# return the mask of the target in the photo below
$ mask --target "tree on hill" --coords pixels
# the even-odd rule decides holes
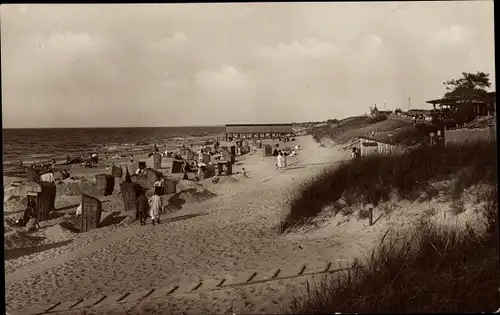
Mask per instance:
[[[402,109],[398,108],[393,112],[397,115],[400,114],[404,113],[403,112]]]
[[[445,97],[458,97],[468,99],[475,98],[478,96],[483,96],[487,91],[485,90],[491,86],[490,80],[489,78],[490,74],[482,72],[472,73],[463,72],[461,78],[455,79],[450,80],[443,83],[445,85],[447,92],[445,93]]]
[[[491,86],[489,75],[491,74],[482,72],[472,73],[463,72],[461,78],[450,80],[443,83],[445,85],[447,92],[445,93],[445,97],[459,98],[467,103],[479,101],[488,101],[487,94],[487,90],[485,90]],[[469,106],[465,107],[461,107],[458,111],[451,114],[453,119],[453,124],[462,124],[468,122],[476,116],[473,107]],[[493,104],[488,105],[493,107]]]

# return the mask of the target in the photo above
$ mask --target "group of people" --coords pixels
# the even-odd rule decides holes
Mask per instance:
[[[277,157],[277,162],[276,166],[278,170],[281,170],[287,167],[287,154],[279,149]]]
[[[152,197],[148,199],[145,194],[144,189],[140,189],[138,192],[139,195],[137,199],[137,212],[139,221],[141,225],[145,225],[147,220],[148,216],[150,216],[152,220],[152,224],[160,223],[160,216],[163,209],[163,201],[160,195],[161,195],[160,187],[155,187],[154,193]]]

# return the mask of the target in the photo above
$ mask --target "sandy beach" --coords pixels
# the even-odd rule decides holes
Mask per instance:
[[[164,221],[170,217],[199,213],[199,216],[155,226],[141,226],[136,223],[107,227],[81,234],[63,233],[62,228],[56,224],[37,233],[45,235],[54,234],[45,251],[7,260],[5,264],[7,299],[9,307],[17,308],[33,303],[50,302],[56,299],[72,299],[94,295],[100,292],[117,292],[124,288],[162,286],[173,282],[195,280],[203,276],[219,276],[248,269],[268,268],[295,260],[299,263],[312,259],[320,259],[319,254],[331,257],[337,249],[323,250],[332,242],[317,240],[291,240],[279,234],[280,219],[287,210],[287,202],[296,184],[323,168],[325,163],[334,162],[346,158],[347,154],[337,149],[320,148],[309,136],[299,138],[295,144],[300,144],[302,149],[296,157],[289,158],[290,169],[283,172],[276,171],[274,157],[263,157],[259,149],[237,160],[235,172],[244,167],[249,173],[248,177],[237,174],[230,177],[223,177],[217,185],[208,180],[199,183],[217,196],[201,203],[195,198],[185,204],[181,210],[163,216]],[[56,200],[56,208],[69,208],[64,211],[74,211],[79,200],[78,196],[64,196]],[[117,211],[122,204],[119,197],[102,197],[105,212]]]
[[[28,305],[91,297],[101,294],[119,293],[128,290],[167,286],[173,283],[193,282],[205,278],[219,278],[247,270],[264,271],[283,266],[311,264],[326,260],[343,261],[361,257],[372,249],[374,244],[390,227],[396,231],[412,227],[429,207],[440,208],[433,214],[437,221],[446,221],[446,208],[433,202],[398,203],[399,211],[394,215],[384,215],[383,206],[375,210],[374,215],[380,221],[372,226],[354,216],[329,216],[327,211],[312,222],[312,227],[284,235],[279,233],[280,221],[288,210],[288,203],[298,184],[321,171],[324,167],[349,158],[348,153],[327,142],[320,146],[309,136],[298,137],[292,145],[301,144],[301,149],[296,157],[289,157],[287,170],[276,171],[274,157],[263,157],[259,148],[239,158],[235,165],[236,172],[244,168],[249,172],[248,176],[241,175],[223,176],[217,185],[209,179],[199,182],[205,193],[183,195],[186,201],[181,208],[162,216],[163,224],[142,226],[130,220],[81,234],[70,233],[57,224],[61,218],[43,222],[43,228],[32,236],[44,237],[43,245],[37,245],[31,254],[29,248],[15,248],[19,241],[12,237],[11,249],[6,251],[6,297],[9,308],[17,309]],[[237,307],[238,312],[285,312],[277,306],[286,304],[287,299],[302,289],[305,279],[292,279],[253,286],[248,288],[224,290],[213,293],[196,293],[172,297],[162,302],[163,307],[174,308],[180,311],[192,310],[218,312],[225,312],[228,307]],[[72,213],[81,197],[61,194],[56,201],[57,212]],[[100,197],[106,214],[121,210],[123,206],[120,196]],[[459,217],[447,218],[456,223]],[[170,222],[166,221],[176,217],[182,219]],[[460,215],[466,217],[471,215],[470,211]],[[28,247],[29,242],[24,240],[23,247]]]

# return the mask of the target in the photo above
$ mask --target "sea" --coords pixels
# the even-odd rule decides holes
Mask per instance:
[[[16,176],[19,171],[19,160],[25,165],[50,161],[54,158],[58,161],[64,161],[68,153],[71,157],[86,156],[95,152],[108,152],[112,154],[121,153],[125,150],[140,146],[159,145],[163,147],[170,143],[179,142],[185,139],[201,137],[216,137],[224,132],[224,126],[196,126],[194,127],[109,128],[39,129],[3,129],[3,166],[4,176]]]

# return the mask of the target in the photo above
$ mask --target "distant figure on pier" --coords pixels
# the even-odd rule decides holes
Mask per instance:
[[[19,167],[23,167],[23,161],[21,160],[19,160]]]

